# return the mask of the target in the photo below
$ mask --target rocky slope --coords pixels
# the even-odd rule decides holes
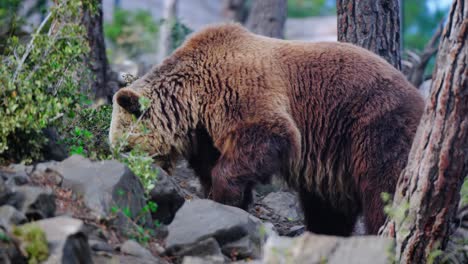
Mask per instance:
[[[42,163],[34,166],[13,165],[7,168],[0,168],[0,263],[26,263],[32,259],[46,263],[183,263],[187,264],[204,263],[324,263],[390,263],[391,242],[383,238],[371,236],[358,236],[347,238],[321,236],[305,233],[302,224],[302,216],[295,195],[280,184],[257,187],[255,195],[255,203],[248,212],[201,198],[200,185],[185,163],[180,163],[174,175],[169,176],[160,170],[156,186],[147,196],[138,178],[124,165],[116,161],[91,161],[80,156],[73,156],[63,161]],[[157,202],[158,210],[148,210],[149,202]]]

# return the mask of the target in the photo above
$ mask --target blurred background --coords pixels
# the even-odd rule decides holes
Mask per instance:
[[[158,38],[161,32],[161,25],[164,20],[165,12],[174,17],[175,21],[171,31],[173,38],[171,50],[177,47],[189,33],[196,31],[208,24],[234,20],[245,24],[250,16],[255,16],[252,10],[252,0],[102,0],[102,7],[104,24],[103,25],[107,56],[116,71],[125,71],[139,76],[165,55],[158,55],[160,45]],[[311,41],[337,40],[336,0],[287,0],[286,21],[284,25],[284,39]],[[436,30],[439,23],[447,12],[451,2],[450,0],[401,0],[402,17],[403,49],[419,54]],[[0,5],[0,39],[4,39],[13,31],[23,31],[25,35],[41,22],[53,1],[47,0],[1,0]],[[13,24],[6,23],[14,16],[20,19]],[[432,69],[432,60],[427,70],[428,74]]]

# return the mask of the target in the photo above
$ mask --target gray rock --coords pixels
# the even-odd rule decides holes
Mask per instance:
[[[126,256],[119,256],[119,262],[106,262],[110,264],[116,263],[125,264],[169,264],[166,260],[160,258],[156,258],[148,259],[137,257],[128,255]]]
[[[150,213],[141,211],[145,204],[144,190],[140,181],[125,165],[113,160],[111,161],[105,161],[93,162],[79,155],[75,155],[59,163],[49,165],[50,169],[58,172],[63,178],[62,186],[71,189],[77,194],[83,197],[84,202],[94,216],[98,218],[108,219],[116,212],[115,226],[121,231],[124,232],[133,227],[132,221],[122,213],[123,210],[127,211],[133,220],[138,215],[138,224],[146,226],[152,226]],[[114,213],[111,210],[116,209]]]
[[[158,181],[154,188],[150,193],[150,200],[156,202],[158,206],[157,212],[152,213],[153,220],[158,220],[164,224],[169,224],[173,219],[178,209],[184,204],[185,200],[182,193],[180,192],[180,188],[175,184],[163,170],[159,168]]]
[[[83,222],[80,220],[64,216],[37,221],[34,224],[39,226],[45,233],[49,246],[49,258],[44,263],[91,263],[91,251],[86,234],[83,232],[84,226]]]
[[[179,250],[175,252],[171,252],[171,255],[176,257],[193,256],[199,257],[214,256],[218,256],[222,258],[223,258],[223,256],[220,248],[218,242],[213,238],[211,237],[204,240],[195,243],[191,245],[187,245],[183,247]]]
[[[90,246],[90,248],[94,251],[109,252],[113,252],[114,250],[112,246],[107,243],[103,241],[91,239],[89,239],[88,242]]]
[[[256,244],[251,241],[249,236],[246,236],[241,239],[227,244],[226,244],[222,247],[222,251],[224,255],[229,256],[235,256],[237,260],[238,259],[243,259],[247,258],[256,259],[260,257],[261,255],[261,249],[258,244]]]
[[[350,237],[348,238],[318,235],[306,233],[301,236],[296,238],[278,237],[271,236],[265,245],[263,263],[268,264],[297,263],[298,264],[324,263],[333,264],[343,263],[370,264],[391,263],[390,252],[392,245],[392,241],[386,238],[374,236],[370,236]]]
[[[292,221],[304,219],[302,213],[298,199],[296,195],[292,193],[283,191],[278,191],[280,192],[275,192],[271,193],[264,197],[261,202],[272,210],[274,213]]]
[[[226,263],[224,257],[218,256],[214,256],[200,257],[186,256],[188,257],[184,257],[182,264],[222,264]]]
[[[5,264],[24,264],[28,263],[26,257],[21,254],[21,251],[13,240],[8,237],[0,227],[0,235],[2,239],[0,239],[0,263]]]
[[[29,186],[23,185],[25,186],[17,186],[12,189],[13,193],[8,199],[7,204],[13,206],[23,213],[30,220],[38,220],[53,217],[55,213],[56,207],[55,200],[55,196],[50,188],[46,187]]]
[[[5,205],[0,207],[0,227],[2,227],[6,230],[11,231],[12,224],[13,225],[19,225],[23,224],[27,222],[26,216],[21,212],[12,206],[8,205]]]
[[[134,256],[146,259],[151,259],[154,257],[153,256],[150,251],[139,244],[136,241],[132,240],[127,240],[121,245],[120,250],[123,253]]]
[[[297,225],[290,228],[288,234],[287,232],[286,236],[291,237],[299,236],[305,232],[305,226],[303,225]]]
[[[12,190],[11,189],[7,184],[3,178],[4,177],[0,177],[0,205],[3,205],[7,203],[9,199],[9,198],[12,194]]]
[[[23,185],[30,182],[30,181],[29,177],[27,173],[27,169],[29,169],[29,166],[27,166],[20,164],[16,164],[8,167],[9,168],[4,168],[0,169],[0,179],[3,179],[6,183],[7,185],[12,186],[19,185]],[[1,194],[1,189],[0,192]]]
[[[263,222],[239,208],[223,205],[210,200],[202,199],[199,200],[187,201],[177,213],[172,223],[168,226],[169,234],[166,240],[167,252],[176,251],[186,245],[190,245],[200,241],[211,237],[215,239],[221,247],[228,243],[236,241],[248,235],[252,242],[257,245],[262,244],[262,235],[260,231]]]

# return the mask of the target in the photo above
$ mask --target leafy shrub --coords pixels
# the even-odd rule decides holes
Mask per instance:
[[[336,2],[328,0],[288,0],[287,3],[288,17],[301,18],[315,16],[332,15],[336,15]]]
[[[77,113],[73,113],[67,120],[63,137],[63,143],[68,147],[70,155],[77,154],[88,157],[92,159],[105,159],[109,158],[111,154],[108,143],[108,135],[112,112],[112,105],[102,105],[95,107],[79,107]]]
[[[122,9],[118,9],[114,11],[112,23],[104,23],[104,32],[105,36],[110,42],[111,46],[115,47],[117,50],[121,50],[131,57],[134,57],[141,53],[153,51],[157,44],[157,33],[159,29],[158,23],[154,21],[151,13],[145,10],[131,11]]]
[[[15,35],[9,39],[4,55],[1,55],[0,72],[0,85],[1,89],[0,110],[0,158],[4,161],[30,161],[40,158],[40,149],[45,141],[44,135],[40,132],[48,126],[61,124],[61,116],[67,116],[78,105],[80,96],[81,78],[76,77],[87,74],[82,68],[84,56],[89,50],[85,37],[85,29],[76,23],[66,23],[70,21],[78,21],[83,1],[63,1],[59,5],[52,7],[50,13],[31,37],[27,44],[22,43]]]
[[[162,21],[155,21],[150,12],[144,10],[130,11],[132,10],[117,9],[114,13],[112,23],[104,23],[104,32],[106,39],[110,42],[110,46],[115,48],[117,52],[124,52],[131,58],[137,57],[139,55],[146,52],[156,52],[157,50],[159,29]],[[178,21],[177,21],[172,26],[173,50],[182,44],[188,34],[192,32],[188,27]]]

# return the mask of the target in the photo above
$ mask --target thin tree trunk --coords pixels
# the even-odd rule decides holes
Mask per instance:
[[[106,50],[103,31],[103,25],[102,0],[96,0],[91,4],[96,6],[97,10],[98,11],[90,10],[87,4],[83,5],[83,14],[81,23],[87,29],[87,38],[90,49],[90,54],[88,55],[86,63],[92,74],[92,78],[89,82],[87,88],[90,88],[96,99],[104,99],[109,101],[113,93],[112,88],[108,84],[108,77],[110,70],[106,54]]]
[[[246,23],[246,27],[251,31],[258,34],[270,37],[279,38],[284,38],[284,25],[286,20],[287,12],[287,0],[254,0],[252,4],[251,10],[248,19]]]
[[[407,166],[400,177],[395,195],[392,211],[403,208],[405,212],[398,217],[394,217],[387,222],[383,229],[383,234],[396,238],[396,259],[401,263],[425,263],[434,251],[445,248],[450,231],[450,223],[456,213],[460,197],[460,190],[464,179],[468,174],[468,65],[468,7],[465,0],[455,0],[451,8],[447,23],[441,37],[438,54],[436,71],[433,78],[432,91],[415,138]]]
[[[162,62],[165,57],[169,55],[172,49],[173,43],[171,31],[174,25],[176,19],[177,7],[177,0],[164,0],[163,17],[164,20],[160,28],[159,40],[158,57],[158,62]]]
[[[409,62],[411,63],[411,67],[406,73],[403,71],[410,82],[416,87],[420,87],[424,80],[424,73],[427,66],[429,62],[433,55],[437,53],[438,47],[438,42],[443,30],[443,23],[446,19],[443,19],[436,31],[430,40],[426,45],[424,49],[420,55],[410,51],[406,52],[410,57]]]
[[[401,69],[400,32],[400,17],[399,0],[337,0],[338,30],[338,41],[352,43],[367,49],[375,53],[384,58],[397,69]]]

